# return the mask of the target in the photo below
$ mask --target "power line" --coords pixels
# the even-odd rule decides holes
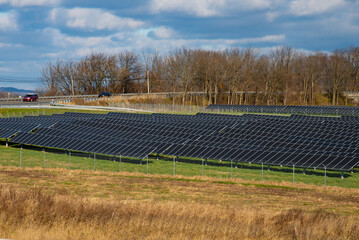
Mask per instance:
[[[0,75],[0,81],[14,81],[18,80],[25,81],[37,81],[41,79],[38,78],[31,77],[27,77],[11,76],[4,76]]]
[[[40,78],[38,77],[33,77],[19,76],[8,76],[0,75],[0,77],[5,78],[18,78],[31,79]]]

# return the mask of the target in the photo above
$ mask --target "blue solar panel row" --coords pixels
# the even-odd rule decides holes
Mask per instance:
[[[151,148],[147,146],[137,145],[129,145],[114,143],[106,142],[99,140],[87,140],[83,139],[62,137],[48,135],[25,133],[19,133],[15,138],[10,141],[17,143],[39,146],[44,146],[54,148],[85,152],[96,153],[117,156],[124,156],[142,159],[155,150],[154,146]]]
[[[349,170],[358,165],[359,159],[359,129],[359,117],[314,117],[297,115],[289,116],[277,116],[246,114],[242,115],[230,115],[206,113],[199,113],[195,115],[152,114],[113,113],[103,114],[67,113],[48,116],[35,117],[12,120],[0,120],[0,124],[13,126],[17,124],[24,125],[35,124],[32,129],[28,128],[24,131],[20,131],[10,142],[95,153],[142,158],[151,153],[175,156],[268,164],[275,165],[288,165],[307,168],[324,168],[338,170]],[[27,133],[35,129],[35,133]]]
[[[350,115],[355,116],[359,115],[359,107],[345,106],[301,106],[279,105],[237,105],[215,104],[210,104],[206,109],[214,111],[234,111],[239,112],[268,113],[272,113],[295,114],[306,114],[327,115]]]

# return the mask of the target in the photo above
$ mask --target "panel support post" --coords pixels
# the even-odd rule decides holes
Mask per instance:
[[[8,139],[6,137],[6,147],[8,147]]]
[[[235,168],[238,168],[238,161],[235,161]]]
[[[43,164],[43,168],[45,169],[46,155],[45,149],[43,146],[43,152],[44,156],[43,161],[44,159]]]
[[[96,171],[96,154],[94,152],[94,171]]]
[[[270,171],[270,165],[268,165],[268,169],[266,170]]]
[[[306,175],[306,168],[303,168],[303,175]]]
[[[205,159],[205,166],[207,166],[207,159]]]
[[[344,179],[344,174],[342,169],[341,172],[341,179]]]
[[[173,157],[173,176],[175,176],[175,157]]]
[[[261,174],[261,181],[263,181],[263,163],[262,161]]]
[[[71,152],[72,151],[68,150],[69,158],[69,171],[71,168]]]

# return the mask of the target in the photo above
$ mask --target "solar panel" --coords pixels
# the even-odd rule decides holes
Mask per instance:
[[[318,117],[297,115],[287,116],[279,116],[248,114],[240,115],[229,115],[209,113],[201,113],[194,115],[151,114],[113,113],[103,114],[66,113],[49,116],[28,117],[24,118],[0,119],[0,135],[9,138],[15,135],[10,141],[17,143],[57,148],[84,152],[142,158],[151,153],[176,156],[246,162],[313,168],[324,168],[336,170],[349,170],[358,165],[359,153],[358,143],[359,139],[359,118],[350,116],[340,117]],[[275,111],[283,111],[290,108],[281,107]],[[2,126],[13,126],[15,130],[1,127]],[[274,107],[270,105],[271,112]]]
[[[213,111],[230,111],[243,112],[250,113],[248,112],[259,113],[273,113],[296,114],[307,114],[328,115],[334,115],[359,116],[359,107],[343,106],[300,106],[278,105],[231,105],[215,104],[211,104],[205,109]]]
[[[13,136],[20,131],[17,130],[11,129],[1,129],[0,127],[0,139],[7,139]]]

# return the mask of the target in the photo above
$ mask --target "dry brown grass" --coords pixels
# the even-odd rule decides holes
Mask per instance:
[[[43,170],[39,168],[22,170],[15,168],[1,168],[0,173],[0,238],[25,239],[359,239],[359,195],[357,190],[345,189],[334,187],[327,188],[307,185],[292,185],[284,183],[261,185],[255,182],[246,182],[239,180],[219,183],[217,179],[205,178],[184,178],[165,176],[146,176],[141,174],[93,172],[89,171],[70,171],[53,169]]]
[[[122,103],[139,103],[158,104],[170,104],[172,103],[170,99],[168,97],[161,95],[140,95],[136,96],[128,96],[130,97],[122,96],[115,96],[110,99],[110,103],[111,102],[117,103],[115,102]]]
[[[139,104],[143,103],[150,104],[172,104],[172,102],[168,97],[160,95],[161,96],[153,95],[139,95],[137,96],[114,96],[110,98],[99,98],[99,99],[95,101],[91,101],[87,102],[82,99],[75,99],[68,103],[66,104],[73,105],[80,105],[99,106],[109,106],[109,104],[124,103],[126,104],[133,103]]]

